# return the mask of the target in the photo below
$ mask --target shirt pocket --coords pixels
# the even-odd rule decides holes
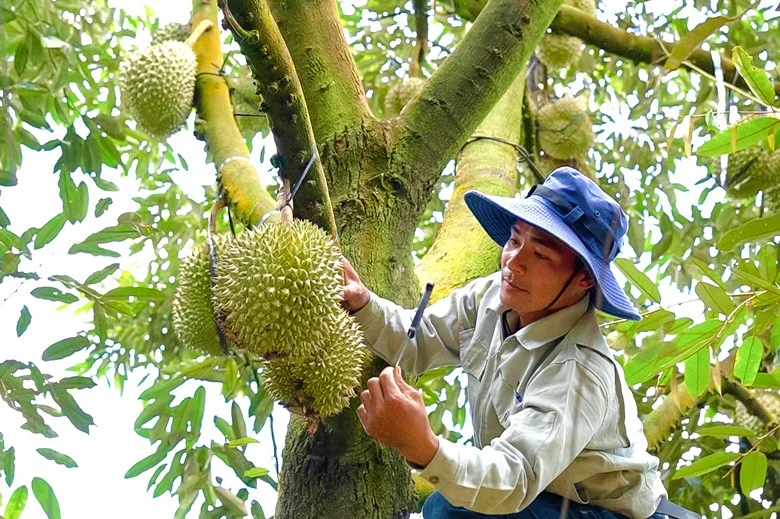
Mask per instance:
[[[496,377],[492,385],[490,392],[490,398],[498,419],[503,428],[508,428],[510,424],[510,417],[522,409],[522,398],[521,394],[516,387],[511,387],[504,383],[501,377]]]
[[[461,364],[465,372],[477,380],[481,380],[484,373],[487,359],[487,350],[484,345],[480,340],[473,340],[474,329],[460,331],[459,338],[459,343]]]

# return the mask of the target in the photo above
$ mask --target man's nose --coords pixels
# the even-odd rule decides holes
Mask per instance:
[[[522,244],[520,244],[511,252],[507,262],[507,267],[512,271],[522,275],[526,274],[526,251]]]

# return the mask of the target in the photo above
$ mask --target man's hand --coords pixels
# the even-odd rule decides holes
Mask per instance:
[[[341,292],[344,307],[351,313],[355,313],[367,305],[370,300],[370,293],[361,281],[359,276],[348,260],[342,256],[342,260],[344,279],[344,285]]]
[[[382,443],[395,448],[409,461],[423,468],[432,460],[438,449],[438,441],[429,424],[422,396],[418,391],[403,380],[400,368],[387,367],[378,376],[368,380],[368,389],[362,392],[360,396],[362,403],[357,409],[358,416],[367,434]]]

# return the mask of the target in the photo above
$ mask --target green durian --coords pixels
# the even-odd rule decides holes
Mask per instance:
[[[224,355],[218,337],[211,296],[210,258],[207,244],[202,244],[194,249],[190,255],[181,262],[172,307],[173,330],[182,345],[212,355]],[[227,238],[222,236],[215,236],[215,242],[218,257],[227,244]]]
[[[216,311],[224,321],[224,326],[235,336],[240,347],[259,356],[294,353],[299,354],[320,344],[328,334],[327,323],[323,318],[329,316],[333,308],[339,308],[342,273],[339,250],[333,241],[322,229],[305,220],[297,220],[290,223],[276,222],[243,232],[235,239],[218,263],[214,294]]]
[[[758,418],[750,413],[744,405],[739,401],[737,401],[735,408],[734,424],[752,430],[758,436],[764,435],[767,431],[766,425]],[[766,409],[780,420],[780,395],[776,392],[771,392],[752,390],[751,392]],[[776,436],[768,436],[759,445],[758,450],[767,453],[776,451],[778,448],[778,441]]]
[[[188,45],[177,41],[165,41],[142,50],[131,52],[120,67],[120,87],[124,104],[132,116],[143,130],[159,139],[164,139],[178,130],[184,125],[192,108],[196,78],[197,63],[195,55]]]
[[[563,34],[551,33],[543,36],[538,45],[537,50],[537,55],[540,61],[546,66],[551,69],[563,69],[577,62],[581,54],[583,43],[579,38]]]
[[[572,98],[566,97],[544,106],[537,112],[538,137],[539,147],[552,158],[564,160],[586,156],[594,141],[594,135],[590,118],[586,110],[586,100],[582,98]]]
[[[385,98],[385,117],[391,117],[399,114],[402,110],[422,89],[427,81],[423,78],[415,77],[410,77],[402,82],[396,83],[388,88],[387,94]]]
[[[303,391],[303,381],[299,376],[295,367],[295,362],[290,357],[280,357],[267,360],[264,363],[263,378],[263,386],[271,398],[289,406],[297,406],[299,402],[305,398]]]
[[[172,23],[163,26],[153,33],[151,45],[153,45],[161,43],[165,41],[178,41],[183,42],[191,35],[191,26],[188,24]]]
[[[756,164],[765,152],[759,148],[751,147],[732,153],[728,157],[724,186],[730,195],[737,198],[754,197],[761,188],[757,185],[749,171],[755,162]]]
[[[356,323],[345,311],[338,309],[329,321],[328,336],[321,345],[296,363],[296,372],[303,383],[303,392],[310,398],[311,406],[319,416],[325,417],[334,415],[347,406],[356,393],[364,366],[369,358],[368,351],[362,343],[362,333]]]

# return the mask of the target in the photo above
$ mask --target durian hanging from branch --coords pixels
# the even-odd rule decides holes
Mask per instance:
[[[582,51],[583,45],[583,41],[577,37],[564,34],[555,33],[551,33],[543,36],[538,45],[537,50],[537,55],[539,59],[548,69],[555,70],[564,69],[578,61]],[[596,0],[565,0],[564,4],[580,10],[590,15],[594,14],[596,10]]]
[[[192,46],[202,33],[214,26],[211,21],[203,20],[184,41],[164,40],[159,43],[155,43],[144,49],[131,52],[120,66],[120,87],[123,103],[141,128],[161,141],[177,131],[184,125],[193,105],[197,65],[197,61]]]

